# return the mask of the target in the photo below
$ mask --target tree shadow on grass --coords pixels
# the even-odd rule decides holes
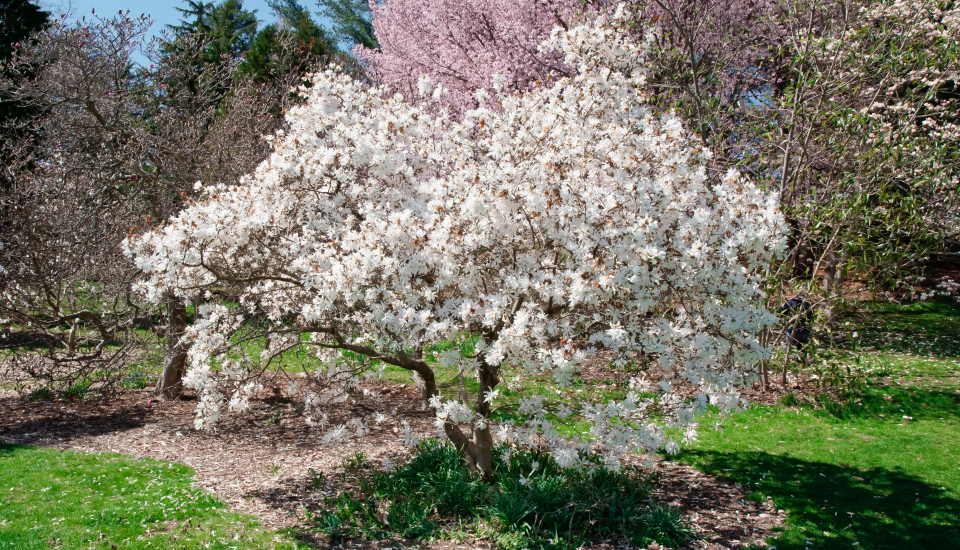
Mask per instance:
[[[960,417],[960,393],[912,387],[900,387],[873,386],[840,400],[828,395],[817,396],[824,413],[839,419],[862,418],[886,418],[899,421],[903,415],[916,419],[939,419]]]
[[[937,300],[907,304],[875,303],[868,304],[865,309],[846,315],[859,335],[858,340],[848,339],[836,343],[841,349],[869,349],[878,351],[919,355],[933,355],[941,357],[960,357],[960,305],[949,299],[942,298]]]
[[[780,550],[833,549],[916,549],[957,548],[960,543],[960,501],[945,490],[928,484],[918,478],[899,471],[876,468],[865,470],[759,452],[730,453],[707,451],[686,451],[679,460],[693,464],[705,472],[732,480],[753,489],[757,498],[772,497],[778,508],[787,511],[787,524],[780,536],[768,542]]]

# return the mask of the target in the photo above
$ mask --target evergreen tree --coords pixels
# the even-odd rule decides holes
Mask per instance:
[[[11,56],[16,45],[25,41],[34,33],[45,28],[49,21],[49,14],[29,0],[4,0],[0,5],[0,64],[6,62]]]
[[[242,0],[226,0],[210,11],[208,34],[210,38],[210,43],[208,47],[208,55],[211,62],[225,59],[233,61],[239,60],[249,48],[257,31],[257,22],[255,10],[244,10]]]
[[[179,7],[175,8],[182,14],[182,20],[181,24],[175,25],[167,25],[168,29],[178,36],[200,32],[205,34],[209,29],[209,21],[210,13],[214,7],[213,2],[199,2],[195,0],[187,0],[187,6],[183,8]]]
[[[225,0],[219,4],[194,0],[187,0],[187,7],[177,8],[184,17],[179,25],[167,25],[172,35],[161,45],[161,50],[166,53],[173,53],[179,48],[178,41],[190,36],[200,38],[207,44],[198,60],[198,64],[220,64],[238,61],[249,48],[257,32],[256,11],[244,9],[242,0]]]
[[[232,74],[236,66],[250,47],[256,34],[257,22],[255,11],[244,9],[242,0],[225,0],[218,4],[193,0],[187,0],[185,7],[177,8],[184,17],[179,25],[168,25],[169,34],[160,46],[159,64],[173,63],[180,69],[166,75],[164,86],[164,101],[173,103],[192,102],[194,96],[219,104],[224,98],[229,86],[224,74]]]
[[[267,26],[258,33],[244,56],[244,61],[238,68],[238,74],[261,82],[272,81],[285,78],[291,71],[300,75],[319,60],[332,58],[336,53],[336,49],[332,41],[314,20],[309,12],[296,0],[274,0],[269,3],[277,16],[278,22]]]
[[[331,20],[333,34],[337,40],[349,44],[351,48],[358,45],[371,50],[378,49],[379,45],[371,23],[371,12],[368,0],[319,0],[318,4],[324,15]]]
[[[29,0],[4,0],[0,5],[0,80],[14,84],[18,80],[29,76],[29,71],[24,72],[23,68],[16,72],[8,69],[6,65],[18,47],[27,42],[33,34],[45,28],[49,22],[49,14],[41,9]],[[28,139],[31,133],[27,126],[29,121],[40,114],[37,107],[9,96],[6,92],[0,89],[0,137],[5,145],[13,145]],[[11,183],[8,169],[13,162],[12,153],[6,146],[0,148],[0,189],[7,189]]]

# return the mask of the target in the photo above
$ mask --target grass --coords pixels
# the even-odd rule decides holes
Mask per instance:
[[[304,548],[287,535],[263,530],[252,518],[226,511],[224,505],[207,493],[192,485],[192,470],[183,465],[153,460],[138,460],[114,454],[92,454],[0,444],[0,550],[65,549],[262,549],[289,550]]]
[[[728,478],[749,487],[756,498],[772,497],[777,506],[788,512],[785,529],[769,543],[780,549],[850,549],[955,548],[960,537],[960,391],[960,308],[946,302],[904,305],[873,304],[849,321],[860,339],[848,340],[836,351],[854,372],[865,376],[867,382],[837,396],[803,401],[793,397],[780,406],[758,406],[724,419],[708,418],[703,423],[721,422],[721,431],[704,430],[698,443],[677,458],[712,474]]]
[[[935,301],[905,304],[877,303],[866,304],[864,310],[851,316],[851,327],[858,333],[861,345],[864,349],[896,354],[896,353],[918,357],[949,358],[960,360],[960,306],[955,302],[943,299]]]

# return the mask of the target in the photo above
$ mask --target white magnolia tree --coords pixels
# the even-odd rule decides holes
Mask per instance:
[[[672,410],[676,422],[692,424],[694,409],[709,402],[728,407],[739,401],[732,390],[764,354],[756,335],[775,320],[764,308],[759,283],[766,266],[783,246],[783,224],[775,198],[734,173],[712,182],[705,171],[709,154],[672,115],[657,116],[644,102],[644,45],[628,42],[621,27],[628,19],[621,12],[592,24],[555,32],[542,47],[562,51],[578,75],[519,97],[480,91],[482,108],[467,112],[460,123],[427,113],[377,88],[369,88],[333,70],[316,74],[305,104],[288,112],[289,131],[274,136],[274,154],[239,185],[207,187],[204,199],[174,218],[163,228],[127,242],[129,253],[147,276],[140,286],[146,296],[160,301],[168,291],[202,307],[189,333],[190,367],[185,383],[201,392],[196,426],[209,426],[225,408],[244,409],[263,365],[230,358],[230,336],[253,318],[269,326],[270,343],[262,362],[300,343],[302,332],[332,367],[316,377],[329,389],[308,396],[307,410],[341,406],[331,383],[353,384],[355,372],[338,371],[336,357],[345,349],[412,371],[420,378],[441,428],[475,469],[489,477],[495,435],[519,443],[547,443],[560,464],[573,465],[586,452],[600,452],[611,464],[626,451],[676,446],[648,416],[649,407]],[[604,349],[618,362],[641,361],[661,382],[657,400],[632,393],[623,401],[584,406],[580,411],[551,409],[541,398],[525,398],[520,407],[530,420],[525,426],[494,426],[490,416],[504,366],[554,372],[558,385],[568,380],[580,364]],[[466,336],[477,337],[476,354],[442,353],[438,362],[477,378],[481,390],[468,402],[441,398],[427,345]],[[561,438],[545,416],[547,410],[591,420],[591,433],[574,440]],[[670,379],[684,379],[704,391],[692,404],[669,395]],[[239,298],[239,309],[210,303],[214,292],[228,288]],[[443,94],[422,80],[421,94]],[[335,440],[348,431],[337,426],[326,439]]]

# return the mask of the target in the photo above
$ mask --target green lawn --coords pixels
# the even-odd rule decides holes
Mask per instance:
[[[844,356],[853,369],[865,373],[868,383],[840,399],[795,406],[757,407],[721,420],[722,430],[704,430],[699,443],[678,458],[705,471],[731,479],[752,489],[756,498],[772,497],[777,506],[788,512],[786,528],[770,543],[780,549],[923,549],[960,548],[960,307],[943,302],[902,306],[873,305],[850,320],[859,338],[848,343]],[[711,424],[718,419],[709,418],[703,423]]]
[[[290,536],[261,529],[253,518],[226,511],[222,503],[191,484],[193,473],[187,466],[154,460],[138,460],[114,454],[91,454],[21,446],[0,445],[0,550],[77,549],[270,549],[281,550],[302,548]]]

